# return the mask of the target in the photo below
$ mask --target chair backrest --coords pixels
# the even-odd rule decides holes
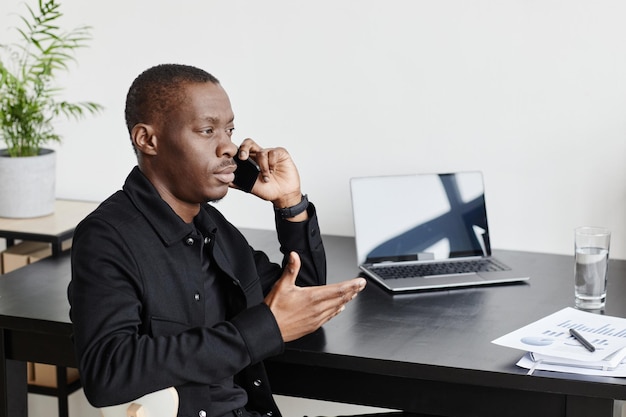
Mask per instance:
[[[99,409],[103,417],[176,417],[178,412],[179,400],[178,394],[175,388],[172,387],[151,393],[128,403],[107,407],[103,407]]]

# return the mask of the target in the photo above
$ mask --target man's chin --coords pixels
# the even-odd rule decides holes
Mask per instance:
[[[227,187],[226,186],[224,190],[220,190],[220,192],[216,192],[210,193],[214,195],[212,196],[207,198],[206,202],[209,203],[216,203],[222,200],[228,194],[229,188]],[[213,190],[216,191],[218,190]]]

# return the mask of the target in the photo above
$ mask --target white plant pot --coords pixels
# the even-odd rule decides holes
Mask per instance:
[[[25,157],[9,157],[7,152],[4,148],[0,153],[0,217],[13,218],[30,218],[48,215],[54,213],[55,196],[56,158],[56,153],[49,149],[41,149],[39,156]]]

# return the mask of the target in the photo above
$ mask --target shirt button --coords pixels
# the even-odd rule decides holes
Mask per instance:
[[[187,238],[185,242],[187,244],[185,245],[191,246],[195,243],[194,242],[193,238],[189,237],[190,238]]]
[[[243,411],[241,409],[237,409],[236,412],[237,416],[241,416],[243,415]]]
[[[209,237],[205,237],[204,240],[204,244],[208,244],[210,243],[210,239]]]
[[[273,416],[273,412],[272,411],[268,411],[265,415],[268,417],[272,417]]]
[[[195,293],[194,296],[194,300],[196,301],[200,301],[201,296],[200,295],[199,293]]]
[[[207,415],[206,411],[204,410],[200,410],[198,414],[199,417],[206,417]]]
[[[262,385],[262,381],[259,379],[257,379],[253,381],[253,385],[256,387],[260,387]]]

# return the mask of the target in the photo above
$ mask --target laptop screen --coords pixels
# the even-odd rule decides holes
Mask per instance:
[[[354,178],[350,180],[358,264],[390,261],[446,259],[451,258],[491,255],[482,174],[478,171],[446,174],[427,174]]]

